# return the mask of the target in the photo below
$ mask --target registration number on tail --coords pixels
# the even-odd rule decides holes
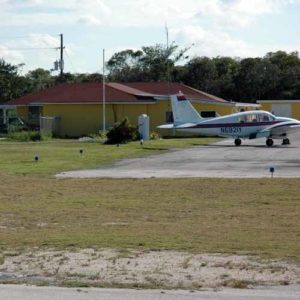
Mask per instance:
[[[221,127],[221,133],[232,134],[237,134],[241,133],[241,127]]]

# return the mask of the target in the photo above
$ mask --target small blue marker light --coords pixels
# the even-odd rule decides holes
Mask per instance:
[[[84,151],[82,150],[84,149],[80,149],[79,152],[81,155],[82,155]]]
[[[38,162],[39,160],[39,156],[37,155],[36,154],[34,158],[35,162]]]
[[[270,167],[270,170],[269,168],[271,175],[272,179],[275,171],[275,168],[274,167]]]

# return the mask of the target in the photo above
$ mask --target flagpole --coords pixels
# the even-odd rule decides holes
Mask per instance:
[[[103,98],[103,131],[105,134],[106,128],[106,120],[105,116],[106,118],[105,103],[106,105],[105,96],[105,49],[103,49],[103,90],[102,88],[103,92],[103,96],[102,94]]]

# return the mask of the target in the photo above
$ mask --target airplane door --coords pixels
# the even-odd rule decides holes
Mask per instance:
[[[286,117],[291,117],[292,113],[291,108],[291,104],[272,104],[272,113],[277,116]]]

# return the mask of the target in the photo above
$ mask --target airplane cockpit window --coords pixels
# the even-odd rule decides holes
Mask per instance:
[[[249,123],[247,122],[258,122],[259,120],[259,115],[253,114],[247,114],[239,117],[239,122],[243,123],[245,122]]]
[[[270,119],[268,115],[263,115],[263,121],[266,122],[270,121]]]
[[[272,115],[264,114],[262,116],[262,121],[265,122],[274,121],[275,119]]]
[[[240,116],[238,120],[240,123],[259,122],[266,122],[273,121],[276,119],[271,115],[267,114],[263,114],[260,113],[256,114],[248,114]]]

